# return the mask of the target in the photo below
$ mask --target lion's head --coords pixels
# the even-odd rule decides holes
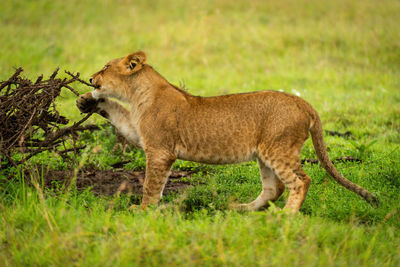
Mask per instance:
[[[135,88],[135,84],[138,83],[138,77],[140,81],[140,77],[146,67],[151,68],[145,64],[146,62],[146,56],[144,52],[139,51],[120,58],[109,61],[99,72],[92,75],[90,82],[97,87],[92,93],[92,96],[96,99],[103,97],[115,97],[122,100],[127,100]]]

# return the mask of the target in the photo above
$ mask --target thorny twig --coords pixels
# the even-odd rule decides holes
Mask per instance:
[[[73,150],[64,147],[64,150],[59,150],[60,145],[65,143],[64,141],[76,135],[77,132],[87,130],[95,130],[99,128],[94,125],[81,125],[93,114],[89,113],[79,121],[68,127],[62,127],[70,121],[65,117],[60,115],[56,107],[55,100],[60,94],[62,89],[66,88],[78,96],[78,92],[69,85],[76,81],[87,86],[95,87],[79,78],[80,74],[75,74],[65,71],[72,78],[56,78],[59,70],[58,67],[46,81],[41,74],[34,82],[19,75],[23,72],[23,68],[17,68],[14,74],[6,81],[0,81],[0,168],[6,168],[11,165],[16,166],[22,163],[41,152],[49,150],[54,150],[61,154],[71,151],[76,152],[83,147],[77,147],[73,141]],[[12,155],[17,152],[21,152],[23,156],[21,160],[13,160]]]

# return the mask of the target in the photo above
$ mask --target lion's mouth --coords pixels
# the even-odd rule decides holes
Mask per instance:
[[[98,87],[99,88],[95,88],[92,92],[92,96],[94,99],[98,99],[100,98],[102,94],[100,88]]]

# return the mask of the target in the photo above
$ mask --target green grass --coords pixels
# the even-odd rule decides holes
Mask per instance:
[[[146,211],[128,209],[134,200],[126,196],[110,198],[96,196],[87,191],[78,193],[72,188],[65,193],[41,190],[39,174],[27,176],[27,180],[39,180],[37,188],[27,185],[17,171],[11,181],[4,181],[5,173],[0,173],[0,265],[102,265],[186,265],[339,266],[346,265],[379,266],[400,266],[400,48],[400,2],[395,0],[375,1],[330,0],[326,1],[192,1],[174,0],[158,2],[148,1],[53,1],[0,1],[0,81],[8,78],[19,65],[25,68],[25,75],[32,79],[42,73],[48,75],[58,66],[69,71],[79,71],[85,79],[98,70],[109,60],[140,49],[147,53],[149,63],[172,83],[185,85],[191,93],[198,95],[212,95],[269,89],[298,93],[319,111],[326,129],[353,132],[355,140],[326,136],[330,157],[353,156],[362,159],[362,163],[338,163],[337,167],[346,177],[376,194],[381,202],[378,208],[371,207],[360,198],[333,182],[318,165],[305,165],[304,170],[314,179],[300,214],[293,217],[276,210],[250,213],[236,213],[227,208],[230,203],[252,201],[261,189],[257,165],[253,162],[231,166],[206,166],[194,163],[179,161],[173,167],[205,168],[208,172],[196,174],[191,180],[196,185],[187,191],[166,197],[160,206]],[[107,127],[100,132],[85,135],[84,140],[90,145],[80,163],[106,169],[119,160],[136,159],[125,168],[139,169],[144,167],[144,153],[131,149],[124,156],[116,146],[113,130]],[[65,93],[59,100],[59,110],[73,120],[81,118],[72,94]],[[69,168],[62,160],[49,153],[34,158],[30,164],[45,163],[57,168]],[[301,158],[316,158],[311,142],[307,140]],[[286,192],[275,204],[281,208],[288,197]],[[104,123],[98,116],[92,116],[90,122]],[[91,150],[98,146],[101,150],[93,155]],[[78,87],[81,93],[87,88]]]
[[[3,263],[14,265],[68,265],[72,264],[81,265],[109,266],[134,264],[161,265],[233,265],[237,266],[250,265],[270,266],[297,265],[316,266],[361,264],[365,266],[394,266],[400,262],[399,254],[394,252],[398,249],[400,239],[395,227],[382,224],[367,227],[358,225],[355,221],[349,223],[333,222],[321,216],[298,215],[293,217],[277,212],[259,212],[240,214],[231,211],[223,212],[218,211],[210,215],[205,209],[189,214],[182,213],[174,207],[156,209],[144,212],[139,210],[127,211],[128,204],[123,201],[114,204],[114,208],[109,208],[111,202],[99,200],[89,194],[71,195],[64,202],[51,197],[42,205],[35,192],[28,191],[28,196],[24,201],[18,200],[11,208],[2,207],[2,226],[9,230],[1,233]],[[46,213],[51,214],[47,222],[45,218]]]

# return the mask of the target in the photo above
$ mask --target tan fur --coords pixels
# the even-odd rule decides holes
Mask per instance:
[[[281,92],[267,91],[211,97],[202,97],[194,96],[172,85],[150,66],[146,64],[146,55],[142,52],[137,52],[124,57],[110,61],[103,69],[92,76],[92,83],[99,87],[91,93],[81,95],[76,103],[82,112],[96,111],[110,120],[129,141],[142,148],[146,155],[146,177],[143,190],[143,207],[159,202],[172,165],[177,158],[187,160],[212,164],[229,164],[258,159],[263,187],[260,195],[251,203],[238,205],[241,209],[255,210],[268,205],[268,201],[274,201],[282,194],[286,185],[290,192],[285,208],[297,212],[304,200],[311,181],[310,177],[301,169],[299,157],[301,148],[310,130],[316,151],[322,165],[332,177],[342,185],[363,197],[368,201],[376,201],[375,197],[366,190],[352,183],[339,174],[329,159],[323,140],[321,122],[317,113],[308,103],[298,97]],[[129,103],[131,111],[127,110],[108,97],[113,97]]]

